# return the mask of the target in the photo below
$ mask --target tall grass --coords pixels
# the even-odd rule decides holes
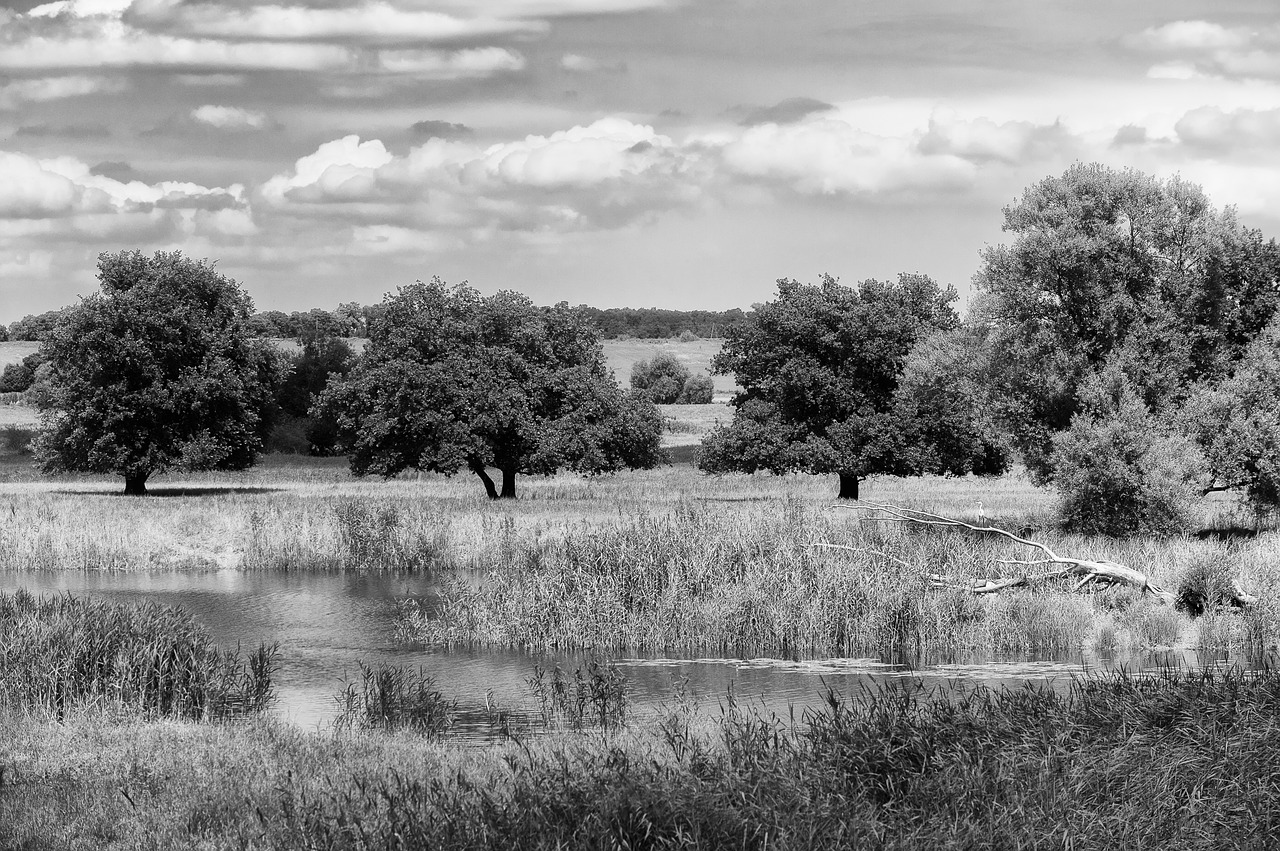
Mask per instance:
[[[567,732],[485,750],[397,735],[332,736],[265,722],[242,727],[18,725],[0,751],[11,777],[0,793],[0,845],[7,847],[85,847],[563,849],[700,847],[745,849],[874,848],[1271,848],[1280,817],[1275,750],[1280,743],[1280,675],[1268,671],[1177,673],[1141,678],[1120,674],[1053,687],[987,688],[931,694],[909,684],[844,696],[832,694],[823,707],[801,719],[780,719],[729,699],[712,719],[675,710],[645,727]]]
[[[272,677],[277,662],[275,649],[262,646],[245,656],[239,651],[223,651],[214,646],[208,634],[180,609],[152,604],[123,605],[89,601],[68,596],[33,596],[21,590],[11,595],[0,594],[0,706],[18,710],[44,712],[57,717],[86,708],[99,708],[157,717],[214,720],[250,715],[266,709],[273,697]]]
[[[353,729],[387,731],[408,730],[431,737],[442,737],[453,725],[457,702],[448,699],[436,688],[433,679],[420,669],[383,663],[371,666],[361,663],[359,682],[349,682],[337,696],[338,714],[334,721],[335,728],[341,730]]]

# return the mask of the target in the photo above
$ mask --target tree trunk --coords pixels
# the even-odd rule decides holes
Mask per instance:
[[[482,463],[473,461],[469,463],[470,468],[481,480],[485,487],[487,495],[490,499],[497,499],[499,498],[497,489],[493,480],[489,475],[485,467]]]
[[[147,492],[145,484],[149,474],[145,472],[141,473],[129,474],[125,474],[125,494],[135,496],[146,495]]]
[[[859,476],[852,474],[843,472],[839,474],[840,484],[838,498],[842,499],[859,500]]]
[[[507,498],[514,499],[516,496],[515,486],[516,470],[513,468],[502,469],[502,483],[501,498]]]

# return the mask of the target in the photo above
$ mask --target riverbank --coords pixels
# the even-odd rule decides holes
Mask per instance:
[[[903,688],[839,697],[805,719],[777,719],[729,701],[710,719],[675,706],[651,724],[559,733],[476,750],[407,734],[309,732],[270,720],[230,724],[107,722],[90,713],[58,724],[9,715],[1,721],[8,734],[0,745],[0,848],[139,848],[624,848],[1005,847],[1140,848],[1267,847],[1280,820],[1280,771],[1272,757],[1280,741],[1280,675],[1195,672],[1142,678],[1120,675],[1076,682],[1065,692],[1041,686],[991,690],[980,686],[939,699]]]
[[[1280,533],[1239,534],[1238,521],[1222,501],[1204,523],[1228,530],[1201,538],[1105,539],[1061,535],[1052,528],[1052,496],[1016,475],[995,479],[874,479],[864,486],[864,497],[974,520],[980,499],[990,523],[1025,532],[1068,556],[1125,563],[1176,594],[1193,591],[1211,601],[1234,578],[1260,601],[1246,612],[1214,609],[1200,618],[1153,603],[1132,589],[1075,589],[1073,580],[987,595],[931,587],[927,575],[942,572],[962,581],[1006,575],[1019,567],[1005,562],[1035,556],[1027,547],[988,535],[882,523],[830,505],[831,481],[814,476],[705,476],[685,466],[595,478],[568,475],[522,479],[520,500],[490,502],[470,475],[384,481],[351,479],[338,459],[272,459],[251,473],[156,481],[151,499],[124,498],[115,480],[9,481],[0,485],[0,571],[243,571],[416,574],[444,580],[443,599],[402,609],[402,636],[432,644],[536,648],[696,652],[752,656],[881,654],[910,659],[971,648],[1000,652],[1081,648],[1098,651],[1197,647],[1260,654],[1280,641]]]

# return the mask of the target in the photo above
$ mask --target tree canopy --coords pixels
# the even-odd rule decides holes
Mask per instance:
[[[1216,210],[1199,187],[1175,177],[1164,181],[1133,170],[1118,171],[1099,164],[1077,164],[1058,177],[1049,177],[1028,188],[1020,200],[1004,209],[1004,229],[1014,235],[1013,243],[986,249],[975,282],[977,292],[970,320],[983,329],[1002,368],[994,373],[989,398],[1031,471],[1042,482],[1053,478],[1053,435],[1067,428],[1079,408],[1078,387],[1112,361],[1119,363],[1148,407],[1158,413],[1184,401],[1195,383],[1225,378],[1280,306],[1280,248],[1257,231],[1240,226],[1232,209]]]
[[[778,295],[728,330],[724,346],[711,365],[717,373],[733,373],[742,390],[731,402],[736,409],[732,422],[714,430],[704,441],[699,466],[710,472],[769,470],[776,473],[795,471],[839,474],[841,498],[857,498],[859,480],[872,474],[909,474],[947,471],[959,465],[945,447],[921,445],[924,422],[918,417],[928,393],[921,393],[913,407],[898,400],[899,381],[911,350],[931,334],[956,328],[959,320],[951,305],[957,293],[920,274],[902,274],[894,282],[867,280],[851,288],[826,275],[817,286],[786,279],[778,280]]]
[[[184,257],[180,252],[158,252],[150,258],[135,250],[100,254],[97,271],[102,290],[63,310],[54,326],[43,338],[48,370],[35,389],[42,419],[36,450],[44,470],[113,474],[125,477],[126,493],[143,494],[149,476],[170,470],[239,470],[253,465],[268,429],[280,362],[268,343],[252,336],[247,326],[253,303],[234,281],[216,272],[210,263]]]
[[[465,468],[480,477],[490,498],[514,497],[516,474],[550,474],[560,469],[594,473],[653,466],[663,460],[659,445],[661,418],[652,402],[638,394],[624,394],[608,370],[594,328],[567,304],[541,309],[521,294],[503,291],[486,298],[465,284],[450,287],[438,279],[408,285],[386,299],[383,312],[370,325],[370,340],[353,371],[329,385],[315,408],[320,412],[331,412],[339,426],[339,448],[348,452],[353,473],[391,476],[408,469],[452,474]],[[500,492],[486,470],[494,467],[503,474]]]

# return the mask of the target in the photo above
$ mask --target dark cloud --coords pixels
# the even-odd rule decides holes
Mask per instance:
[[[448,140],[466,138],[471,136],[475,133],[471,128],[463,124],[429,119],[414,123],[410,128],[411,133],[417,138],[438,138]]]
[[[121,161],[103,161],[91,167],[90,174],[102,176],[121,182],[127,182],[140,179],[138,172],[128,163]]]
[[[1146,143],[1149,138],[1146,128],[1139,125],[1130,124],[1120,127],[1114,137],[1111,145],[1116,148],[1134,145],[1140,145]]]
[[[14,137],[52,137],[74,139],[93,139],[111,136],[111,131],[106,126],[99,124],[61,125],[45,124],[21,125],[14,133]]]
[[[754,126],[764,124],[788,124],[796,122],[812,114],[834,109],[833,104],[807,97],[791,97],[783,100],[772,106],[764,107],[738,107],[734,111],[746,112],[738,123],[742,126]]]

